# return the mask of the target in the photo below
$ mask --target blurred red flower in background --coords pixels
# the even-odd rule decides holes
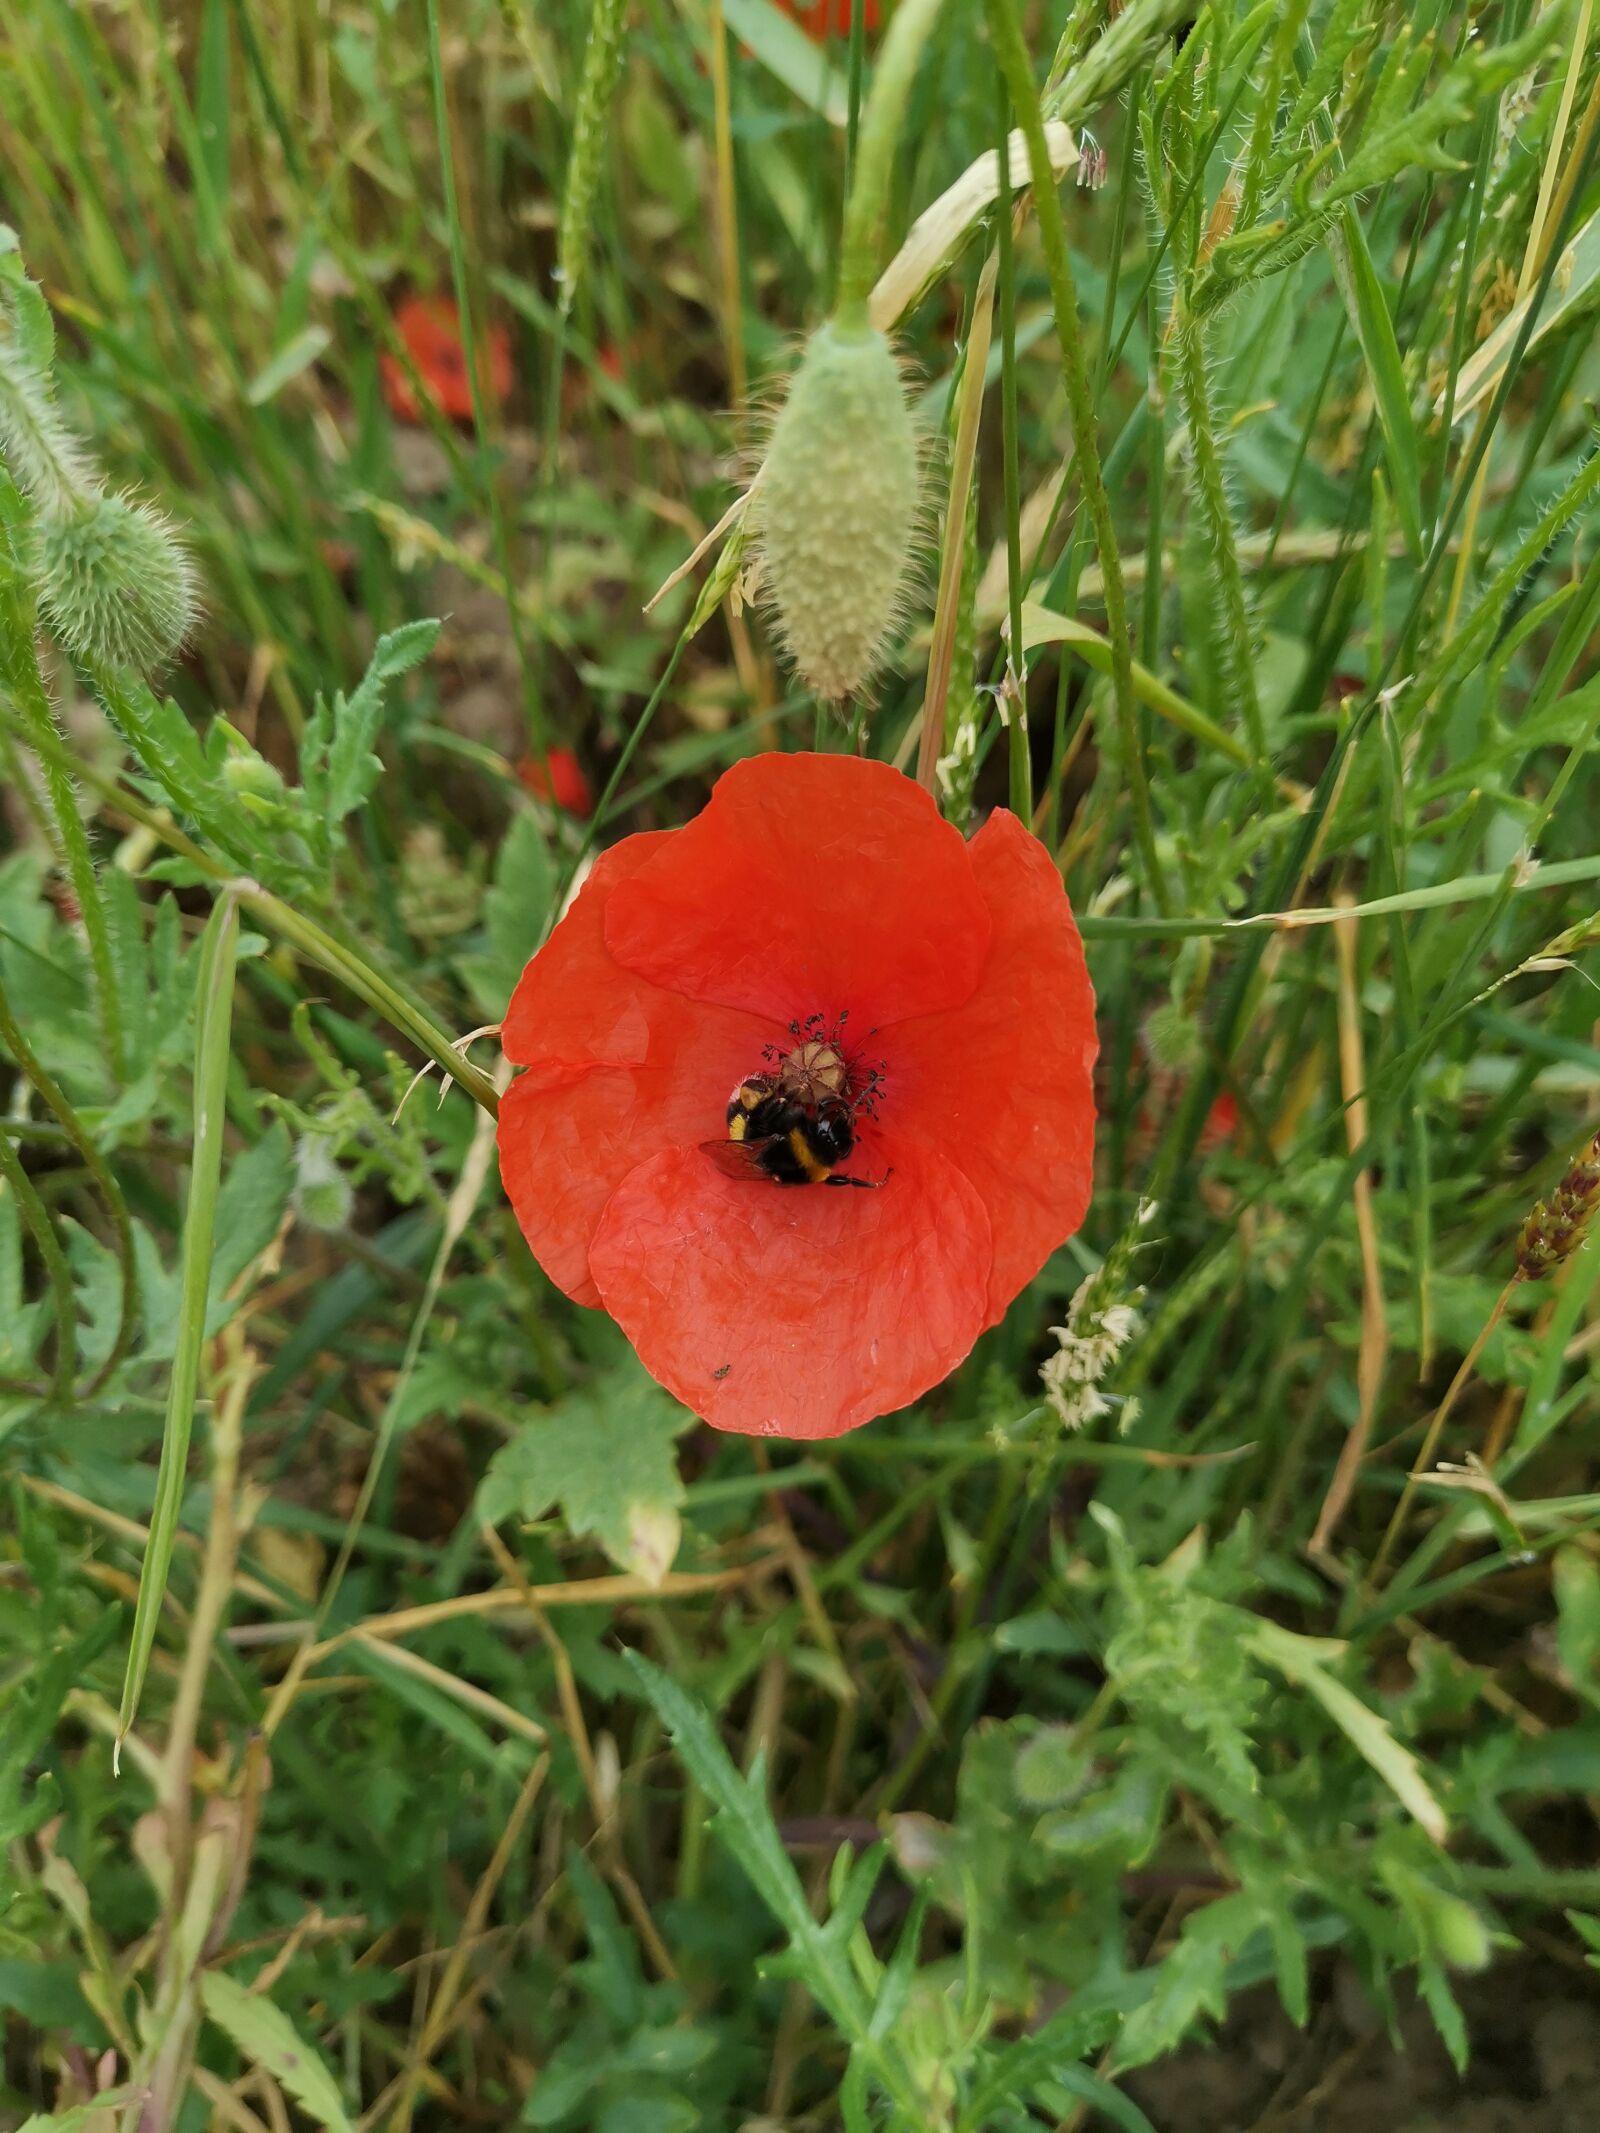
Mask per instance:
[[[438,409],[451,420],[466,422],[473,418],[471,389],[457,306],[451,298],[412,296],[402,301],[394,313],[395,324],[416,371]],[[514,383],[510,341],[506,327],[492,324],[480,338],[479,356],[485,400],[495,406],[506,400]],[[386,403],[398,421],[418,423],[423,416],[404,365],[395,355],[385,350],[379,358]]]
[[[585,819],[593,814],[594,796],[588,779],[575,753],[567,747],[550,747],[543,759],[535,755],[526,756],[517,764],[517,776],[524,788],[537,798],[552,803],[572,815]]]
[[[832,37],[849,38],[852,20],[852,0],[777,0],[780,9],[799,25],[814,42],[822,44]],[[880,19],[880,0],[863,0],[864,30],[870,35],[878,30]]]
[[[526,1239],[548,1274],[573,1299],[611,1312],[653,1375],[718,1429],[804,1438],[832,1437],[913,1400],[950,1372],[1082,1218],[1091,1192],[1095,1002],[1060,876],[1043,846],[1003,810],[967,845],[915,783],[878,761],[804,754],[759,756],[726,772],[702,813],[683,829],[634,835],[602,855],[574,905],[520,979],[502,1030],[506,1056],[526,1069],[505,1095],[498,1124],[501,1174]],[[871,1192],[784,1185],[724,1168],[730,1092],[753,1074],[792,1071],[813,1016],[825,1031],[839,1097],[856,1107],[848,1175],[882,1184]]]

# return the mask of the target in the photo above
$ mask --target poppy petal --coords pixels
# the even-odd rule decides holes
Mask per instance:
[[[1058,872],[1045,849],[1009,811],[995,811],[968,849],[994,921],[993,945],[978,989],[958,1012],[921,1017],[883,1034],[888,1064],[881,1109],[884,1122],[944,1148],[970,1179],[988,1210],[995,1240],[986,1321],[992,1324],[1053,1251],[1079,1227],[1089,1202],[1092,1180],[1094,1121],[1092,1071],[1097,1052],[1094,998],[1081,943]]]
[[[605,939],[613,956],[643,977],[691,996],[772,1016],[784,1023],[817,1011],[832,1018],[843,1010],[877,1025],[960,1005],[975,989],[988,949],[992,924],[964,842],[920,787],[885,763],[840,755],[783,754],[750,758],[723,774],[703,811],[614,892],[606,908]]]
[[[963,1360],[984,1323],[991,1248],[989,1216],[969,1180],[939,1151],[913,1143],[895,1149],[895,1173],[878,1192],[792,1187],[729,1178],[699,1149],[664,1150],[632,1170],[609,1200],[590,1248],[590,1268],[602,1299],[654,1376],[684,1404],[720,1430],[803,1439],[831,1438],[917,1398]]]
[[[763,1046],[780,1034],[768,1023],[736,1012],[689,1005],[682,996],[642,979],[612,958],[605,941],[605,913],[610,896],[680,832],[662,831],[633,834],[599,855],[586,882],[542,949],[527,963],[509,1004],[500,1035],[505,1056],[530,1071],[522,1079],[551,1087],[596,1068],[663,1064],[662,1041],[667,1027],[674,1033],[667,1050],[677,1059],[691,1023],[721,1029],[729,1043],[737,1036],[745,1048],[731,1081],[706,1086],[718,1106],[725,1105],[733,1079],[760,1066]]]
[[[501,1174],[527,1242],[553,1281],[575,1300],[593,1306],[600,1300],[588,1273],[588,1243],[605,1203],[630,1169],[662,1145],[692,1144],[723,1133],[728,1094],[742,1076],[761,1066],[763,1047],[777,1035],[770,1024],[741,1013],[691,1002],[640,979],[611,960],[603,943],[603,914],[610,890],[674,833],[632,836],[602,855],[572,907],[523,974],[507,1012],[501,1040],[507,1057],[527,1067],[502,1098],[498,1134]]]

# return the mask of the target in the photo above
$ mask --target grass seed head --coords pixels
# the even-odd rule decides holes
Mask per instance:
[[[163,515],[149,505],[102,493],[57,516],[42,517],[33,534],[33,573],[45,619],[69,651],[87,662],[148,674],[161,668],[180,649],[194,625],[198,609],[194,566]]]
[[[1582,1242],[1600,1199],[1600,1133],[1595,1135],[1566,1171],[1552,1191],[1534,1207],[1521,1226],[1516,1247],[1516,1272],[1523,1281],[1541,1279],[1565,1262]]]
[[[776,421],[755,502],[763,554],[764,590],[774,609],[783,642],[802,680],[822,698],[836,700],[856,694],[870,676],[901,613],[915,542],[920,476],[919,448],[900,370],[883,334],[833,321],[813,334]]]

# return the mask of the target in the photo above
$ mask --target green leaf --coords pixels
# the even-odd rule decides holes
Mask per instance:
[[[246,388],[246,400],[251,407],[260,407],[271,401],[284,386],[319,359],[331,342],[331,335],[325,327],[313,324],[293,336],[266,364]]]
[[[1566,1546],[1557,1551],[1554,1561],[1554,1585],[1558,1610],[1557,1649],[1572,1691],[1592,1705],[1600,1705],[1600,1574],[1587,1556],[1576,1546]]]
[[[103,2123],[106,2115],[125,2105],[138,2101],[143,2092],[134,2087],[119,2087],[101,2093],[92,2102],[57,2112],[31,2114],[20,2126],[17,2133],[73,2133]]]
[[[1181,730],[1239,763],[1249,761],[1244,745],[1157,676],[1136,662],[1132,663],[1132,684],[1135,697]],[[1101,633],[1073,618],[1065,617],[1030,599],[1023,603],[1021,619],[1024,651],[1049,643],[1063,643],[1096,672],[1109,675],[1112,665],[1111,644]]]
[[[797,24],[768,0],[724,0],[724,15],[728,29],[749,49],[756,59],[801,102],[827,119],[832,125],[843,128],[848,117],[845,79]]]
[[[1443,1845],[1448,1834],[1447,1821],[1414,1756],[1394,1735],[1383,1719],[1326,1670],[1324,1659],[1339,1648],[1328,1640],[1302,1637],[1266,1620],[1258,1622],[1246,1641],[1267,1664],[1314,1696],[1359,1754],[1363,1756],[1432,1839]]]
[[[1587,1951],[1585,1959],[1592,1968],[1600,1969],[1600,1917],[1569,1909],[1565,1914],[1570,1925],[1585,1944]]]
[[[204,1340],[221,1167],[238,937],[238,908],[230,893],[215,904],[201,947],[194,1073],[194,1147],[183,1237],[182,1297],[152,1517],[141,1576],[118,1723],[118,1743],[135,1718],[166,1589],[187,1473],[187,1462]]]
[[[528,1423],[494,1456],[479,1492],[478,1515],[492,1525],[512,1515],[532,1522],[557,1505],[573,1536],[592,1535],[619,1566],[657,1583],[676,1556],[684,1491],[677,1469],[673,1442],[692,1418],[641,1373],[637,1378],[612,1377],[590,1392],[573,1394]]]
[[[1116,2033],[1123,2014],[1138,1998],[1142,1980],[1131,1980],[1112,1988],[1089,1988],[1075,1993],[1070,2001],[1024,2037],[1006,2046],[984,2079],[977,2085],[959,2121],[960,2133],[986,2133],[1003,2104],[1029,2094],[1042,2079],[1061,2080],[1063,2071],[1099,2049]]]
[[[739,1863],[754,1891],[786,1932],[800,1959],[798,1968],[837,2021],[841,2006],[860,2002],[860,1992],[847,1963],[825,1942],[766,1803],[766,1768],[758,1754],[749,1777],[740,1777],[704,1711],[672,1678],[636,1651],[624,1651],[624,1656],[695,1782],[718,1812],[713,1827]]]
[[[1220,2019],[1226,2011],[1228,1966],[1261,1922],[1254,1894],[1242,1891],[1213,1902],[1187,1921],[1174,1948],[1154,1967],[1149,1997],[1130,2014],[1117,2039],[1114,2060],[1119,2071],[1127,2071],[1161,2057],[1179,2045],[1199,2019]]]
[[[1353,208],[1347,204],[1329,236],[1335,276],[1360,344],[1371,378],[1396,508],[1409,552],[1419,564],[1423,556],[1421,517],[1421,481],[1416,428],[1391,316],[1363,231]]]
[[[251,2062],[270,2074],[318,2124],[334,2133],[352,2133],[351,2124],[331,2073],[317,2052],[303,2041],[287,2017],[270,1999],[252,1994],[223,1971],[202,1971],[199,1988],[206,2015]]]

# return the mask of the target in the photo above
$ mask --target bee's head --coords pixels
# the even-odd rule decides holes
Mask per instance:
[[[817,1153],[826,1160],[836,1163],[848,1157],[854,1147],[853,1108],[840,1098],[829,1098],[818,1106],[813,1128],[813,1138]]]

